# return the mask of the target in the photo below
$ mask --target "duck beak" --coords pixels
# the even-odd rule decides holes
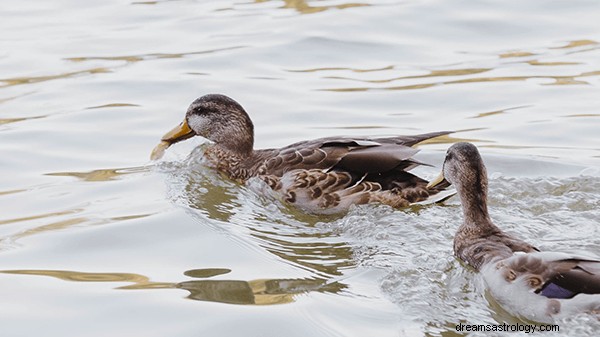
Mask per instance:
[[[173,144],[186,139],[193,137],[195,133],[189,126],[186,120],[184,121],[164,135],[161,139],[161,141],[168,142],[169,144]]]
[[[163,155],[165,150],[171,145],[173,144],[195,136],[196,134],[189,126],[186,120],[168,132],[161,138],[161,142],[154,148],[151,154],[151,159],[154,160],[160,159]]]
[[[445,178],[442,170],[439,175],[434,179],[429,182],[427,186],[427,189],[430,189],[440,184],[445,181]]]

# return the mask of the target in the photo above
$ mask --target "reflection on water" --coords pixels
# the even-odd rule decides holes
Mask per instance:
[[[51,176],[56,176],[75,177],[80,179],[84,181],[92,182],[103,181],[109,181],[114,180],[126,175],[139,173],[143,172],[147,172],[152,168],[149,166],[140,166],[138,167],[121,168],[111,169],[100,169],[84,172],[59,172],[47,173],[44,175]]]
[[[337,293],[347,287],[343,284],[338,282],[327,283],[325,279],[263,279],[246,281],[238,280],[200,280],[184,281],[176,283],[170,282],[152,282],[148,276],[132,273],[98,273],[57,270],[1,270],[0,273],[22,275],[48,276],[66,281],[79,282],[100,282],[133,283],[129,285],[116,287],[115,289],[128,290],[171,289],[184,289],[191,293],[186,297],[193,300],[232,304],[251,305],[268,305],[292,303],[295,295],[310,292],[320,292]],[[187,271],[183,274],[191,277],[202,278],[212,277],[231,272],[227,269],[196,269]]]
[[[600,70],[582,71],[578,73],[565,75],[563,70],[557,74],[549,73],[525,75],[504,75],[479,77],[474,75],[502,70],[504,64],[495,62],[494,67],[483,67],[429,70],[427,74],[417,75],[385,76],[392,72],[400,71],[391,66],[363,71],[347,68],[336,67],[312,68],[292,71],[297,72],[345,72],[349,70],[355,73],[365,73],[370,78],[362,78],[343,76],[323,76],[324,79],[360,82],[377,85],[365,87],[322,88],[318,90],[337,92],[357,92],[373,90],[409,90],[424,89],[438,86],[475,83],[528,81],[533,79],[546,80],[552,80],[552,82],[541,82],[540,85],[570,85],[589,84],[591,82],[581,79],[587,77],[596,77],[600,75]],[[506,60],[508,65],[517,62],[548,71],[552,68],[561,69],[566,66],[582,65],[582,63],[568,60],[562,61],[543,61],[544,57],[562,57],[567,58],[573,54],[593,51],[600,48],[596,41],[588,40],[577,40],[560,47],[550,47],[536,53],[525,51],[511,51],[498,53],[499,60]],[[418,80],[438,77],[459,77],[458,79],[443,81],[437,81],[422,83],[409,83]],[[379,85],[398,81],[408,81],[409,84],[390,86],[379,86]],[[372,78],[374,72],[381,72],[384,78]],[[514,58],[523,59],[515,62]],[[530,59],[533,55],[536,59]]]
[[[499,114],[503,114],[509,111],[514,110],[530,107],[532,106],[516,106],[518,107],[513,107],[504,109],[480,113],[475,116],[469,118],[480,118],[487,117]]]
[[[317,1],[301,0],[283,0],[284,4],[281,8],[290,8],[295,10],[302,14],[310,14],[317,13],[331,9],[345,9],[349,8],[369,6],[369,4],[365,3],[344,3],[332,5],[313,5],[309,4]],[[274,0],[255,0],[255,3],[259,3],[270,2]],[[280,2],[279,0],[275,1]]]
[[[91,75],[103,73],[108,73],[111,71],[106,68],[93,68],[79,71],[67,72],[55,75],[40,76],[32,77],[20,77],[12,78],[0,79],[0,82],[4,82],[4,85],[0,85],[0,88],[5,87],[20,85],[36,83],[74,77],[82,75]]]
[[[575,48],[583,46],[597,46],[600,44],[596,41],[590,40],[577,40],[569,42],[565,45],[560,47],[555,47],[551,49],[566,49]],[[589,50],[591,49],[586,49]]]
[[[0,220],[0,225],[10,224],[13,223],[32,220],[58,216],[73,214],[83,211],[83,209],[78,208],[80,209],[71,209],[63,211],[54,212],[42,214],[39,214],[31,216],[18,218]]]
[[[90,107],[86,108],[88,109],[96,109],[105,108],[124,107],[138,107],[140,106],[136,104],[126,103],[111,103],[102,105]]]
[[[28,120],[44,118],[48,116],[34,116],[32,117],[14,118],[0,118],[0,125],[7,124],[24,121]]]
[[[322,279],[268,279],[264,280],[238,281],[240,280],[224,280],[220,281],[214,280],[190,281],[181,282],[177,284],[178,288],[184,289],[190,292],[189,299],[204,301],[218,302],[231,304],[264,305],[283,304],[293,302],[295,295],[310,292],[320,292],[337,293],[346,287],[344,284],[336,282],[328,283]]]
[[[555,81],[550,83],[541,83],[541,85],[566,85],[589,84],[589,82],[577,79],[583,77],[591,77],[600,76],[600,71],[592,71],[590,72],[584,72],[574,75],[542,75],[518,76],[479,77],[457,80],[408,85],[383,87],[351,87],[345,88],[319,89],[324,91],[345,92],[350,92],[374,90],[408,90],[423,89],[443,85],[474,83],[497,82],[501,82],[524,81],[532,79],[550,79]],[[374,83],[381,82],[388,82],[402,79],[402,77],[388,80],[383,80],[375,81],[336,77],[338,79],[344,79],[357,81]],[[432,77],[427,74],[420,77]]]
[[[184,203],[193,210],[195,215],[204,221],[217,220],[232,226],[243,226],[262,248],[288,263],[306,270],[325,278],[341,275],[344,268],[349,268],[355,265],[352,255],[352,250],[348,244],[329,231],[323,231],[314,227],[319,222],[337,219],[342,215],[326,216],[316,216],[303,213],[266,196],[261,195],[245,186],[241,186],[202,165],[202,146],[190,155],[185,165],[174,168],[169,168],[168,175],[174,199]],[[270,210],[266,213],[262,211],[266,207]]]
[[[182,58],[188,56],[208,54],[217,53],[217,52],[235,50],[235,49],[244,48],[243,46],[235,46],[226,48],[212,49],[199,51],[180,53],[154,53],[135,55],[113,56],[96,56],[74,57],[70,57],[65,59],[73,62],[82,62],[98,60],[111,61],[124,61],[129,63],[133,63],[137,62],[150,60],[165,59]]]
[[[57,278],[65,281],[82,282],[116,282],[133,283],[133,285],[117,288],[118,289],[127,289],[128,287],[153,288],[172,288],[172,284],[168,283],[155,282],[151,282],[148,277],[139,274],[127,273],[95,273],[60,270],[4,270],[0,272],[7,274],[28,275],[47,276]]]

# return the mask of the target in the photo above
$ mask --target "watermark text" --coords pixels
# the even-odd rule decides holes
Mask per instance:
[[[491,332],[495,331],[506,332],[519,332],[532,333],[537,332],[560,331],[560,327],[555,324],[540,325],[528,324],[508,324],[504,323],[500,324],[467,324],[459,323],[455,328],[457,332]]]

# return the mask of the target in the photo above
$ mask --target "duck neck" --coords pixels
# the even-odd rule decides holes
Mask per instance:
[[[234,154],[242,157],[246,157],[251,155],[253,151],[254,135],[253,125],[249,119],[247,121],[243,120],[231,121],[227,124],[219,128],[215,128],[212,133],[208,138],[215,142],[220,148]]]
[[[461,229],[467,231],[476,235],[480,235],[485,233],[494,232],[499,229],[492,223],[487,206],[487,181],[482,179],[472,186],[456,185],[458,195],[460,196],[464,219],[464,224]]]
[[[253,151],[253,137],[250,133],[250,135],[237,134],[236,137],[224,137],[216,141],[219,147],[230,152],[243,157],[246,157],[251,155]]]

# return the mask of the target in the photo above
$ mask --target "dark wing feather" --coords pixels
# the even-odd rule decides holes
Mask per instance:
[[[548,284],[554,283],[564,289],[566,289],[575,294],[583,293],[590,294],[600,294],[600,262],[593,261],[567,260],[558,262],[556,263],[562,263],[555,269],[556,271],[549,280]]]
[[[337,164],[335,168],[349,171],[363,173],[386,172],[395,169],[405,161],[409,159],[419,151],[415,149],[401,145],[384,144],[379,146],[362,147],[350,150]]]
[[[534,253],[514,256],[507,261],[506,266],[517,275],[524,274],[528,275],[529,280],[540,280],[531,284],[537,288],[536,292],[544,296],[551,298],[571,298],[580,293],[591,294],[600,294],[600,261],[594,260],[587,260],[576,258],[545,258]]]

